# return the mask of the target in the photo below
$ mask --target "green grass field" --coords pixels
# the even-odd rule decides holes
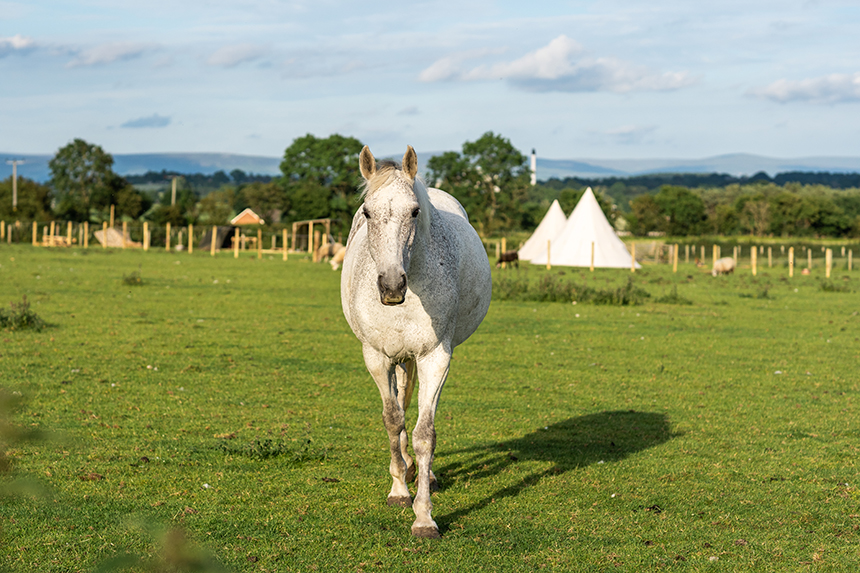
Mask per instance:
[[[633,275],[634,284],[652,294],[642,306],[494,301],[480,330],[456,352],[437,418],[435,517],[443,532],[442,540],[415,540],[410,534],[412,510],[386,506],[388,453],[378,393],[362,362],[360,348],[339,310],[339,273],[304,260],[155,252],[51,249],[0,245],[0,305],[29,300],[34,311],[52,326],[40,332],[0,330],[0,387],[20,401],[0,448],[12,462],[0,492],[0,568],[23,572],[190,570],[204,562],[236,571],[856,571],[860,561],[860,407],[860,273],[838,269],[829,285],[854,292],[822,290],[822,270],[789,279],[784,267],[714,278],[692,265],[647,267]],[[629,271],[534,268],[503,271],[537,281],[546,272],[597,288],[625,285]],[[693,304],[656,303],[673,293]],[[37,439],[21,440],[16,434],[39,430]]]

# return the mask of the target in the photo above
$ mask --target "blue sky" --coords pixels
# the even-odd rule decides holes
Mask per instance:
[[[413,2],[342,2],[323,0],[148,0],[0,1],[0,152],[51,153],[77,136],[115,153],[162,152],[221,152],[279,156],[296,136],[338,133],[359,138],[378,154],[399,153],[410,143],[418,152],[456,149],[490,129],[507,137],[525,153],[534,147],[546,158],[693,158],[740,152],[777,156],[860,155],[860,3],[840,1],[757,1],[683,2],[675,0],[577,2],[520,2],[429,0]]]

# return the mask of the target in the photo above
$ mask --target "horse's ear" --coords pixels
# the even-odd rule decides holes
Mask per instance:
[[[359,157],[360,171],[365,180],[370,180],[376,172],[375,158],[367,145],[365,145],[362,150]]]
[[[402,170],[410,179],[414,179],[416,177],[418,169],[416,153],[412,146],[407,146],[407,150],[403,157],[402,164]]]

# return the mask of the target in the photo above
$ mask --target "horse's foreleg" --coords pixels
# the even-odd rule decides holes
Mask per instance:
[[[393,482],[387,501],[388,505],[395,505],[407,507],[413,502],[406,483],[407,465],[402,454],[402,437],[405,433],[405,420],[404,411],[398,398],[397,379],[395,372],[395,365],[383,354],[366,345],[363,350],[366,366],[374,379],[381,394],[383,405],[383,421],[388,435],[391,458],[389,469]]]
[[[409,406],[413,392],[416,375],[415,360],[411,360],[397,366],[395,370],[397,379],[397,396],[398,404],[405,413]],[[414,462],[408,451],[408,434],[404,426],[400,436],[400,441],[401,455],[407,466],[406,478],[406,482],[411,482],[415,476],[415,469]]]
[[[432,518],[431,486],[435,479],[432,473],[432,463],[436,443],[435,414],[442,388],[448,374],[451,355],[450,350],[443,344],[438,347],[429,355],[423,357],[418,360],[419,394],[419,414],[412,438],[417,464],[417,490],[413,505],[416,519],[412,526],[413,536],[439,538],[438,526]]]

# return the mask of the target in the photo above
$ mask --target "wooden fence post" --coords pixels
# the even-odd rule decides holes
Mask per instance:
[[[150,245],[150,235],[148,222],[145,221],[143,224],[143,250],[148,252]]]
[[[689,264],[690,246],[688,243],[686,246],[685,244],[685,264]]]
[[[233,242],[234,258],[238,258],[239,254],[240,234],[240,230],[237,226],[235,229]]]
[[[72,242],[72,223],[70,220],[67,224],[67,240],[68,246],[71,246]]]
[[[4,239],[6,234],[6,230],[5,221],[0,221],[0,240]]]
[[[128,226],[127,221],[123,221],[122,228],[122,249],[126,249],[127,245],[126,241],[126,237],[128,230]]]
[[[788,257],[789,277],[793,277],[794,271],[794,247],[789,247]]]
[[[851,250],[848,250],[848,271],[852,271],[852,263],[853,249],[849,249]]]
[[[287,246],[288,234],[286,229],[285,227],[282,231],[283,253],[283,259],[285,262],[288,258],[288,250]]]
[[[217,226],[213,226],[211,231],[210,250],[210,256],[214,257],[216,252],[217,236]]]
[[[166,244],[165,248],[169,253],[170,249],[171,229],[171,223],[167,221],[166,226]]]
[[[770,245],[768,248],[768,268],[772,268],[772,248]]]
[[[832,259],[832,249],[827,248],[825,252],[825,274],[826,278],[830,278],[831,273]]]
[[[313,255],[315,252],[314,238],[313,229],[313,222],[308,222],[308,253]]]
[[[636,243],[632,241],[631,246],[631,272],[635,274],[636,254],[635,256],[636,250]]]
[[[44,236],[44,232],[43,235],[43,242],[47,242],[47,245],[53,247],[55,242],[54,240],[55,230],[55,222],[51,220],[50,225],[50,232],[49,237],[50,237],[48,241],[45,241]]]
[[[191,254],[193,253],[193,224],[189,224],[188,227],[188,253]]]
[[[812,249],[810,248],[808,249],[807,250],[807,256],[808,262],[807,260],[808,265],[807,267],[811,272],[812,262]]]
[[[115,205],[111,205],[110,208],[110,228],[113,229],[115,224]]]
[[[593,240],[591,243],[590,265],[590,272],[594,273],[594,254],[595,244]]]
[[[719,247],[715,244],[714,243],[712,250],[712,255],[713,263],[715,263],[718,258],[718,249]]]
[[[501,252],[503,255],[506,251],[506,238],[502,236],[501,243]],[[506,268],[507,264],[503,262],[502,261],[501,268]]]
[[[83,225],[84,230],[83,231],[83,244],[84,248],[88,248],[88,237],[89,235],[88,222],[85,221]]]
[[[546,267],[548,271],[549,270],[551,269],[551,262],[550,258],[551,254],[551,242],[549,239],[547,242],[547,263]]]
[[[758,254],[757,250],[754,246],[751,250],[751,261],[752,275],[755,276],[757,275],[757,254]]]
[[[260,259],[262,258],[262,231],[259,227],[257,230],[257,258]]]
[[[103,237],[102,240],[102,245],[103,249],[107,249],[107,235],[108,223],[105,221],[103,221],[102,226]]]
[[[37,246],[37,237],[38,233],[37,228],[37,222],[33,220],[32,227],[32,246]]]
[[[676,245],[675,243],[673,251],[673,273],[677,273],[678,261],[678,252],[679,248],[677,243]]]

